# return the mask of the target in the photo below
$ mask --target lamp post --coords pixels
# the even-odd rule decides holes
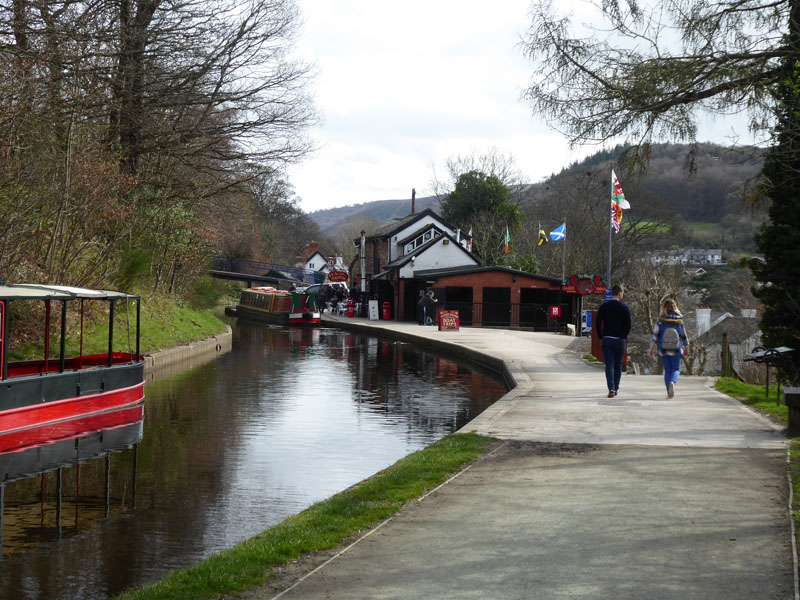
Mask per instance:
[[[366,239],[365,235],[365,231],[361,230],[360,258],[360,271],[361,279],[360,283],[361,289],[360,300],[362,316],[366,309],[366,291],[365,268],[365,243]]]

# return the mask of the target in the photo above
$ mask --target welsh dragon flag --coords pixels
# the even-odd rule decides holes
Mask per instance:
[[[626,200],[622,189],[613,169],[612,170],[612,185],[611,208],[611,222],[615,233],[619,232],[623,216],[622,210],[626,209],[630,209],[630,205]]]

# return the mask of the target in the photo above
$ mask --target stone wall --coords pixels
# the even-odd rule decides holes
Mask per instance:
[[[232,347],[232,330],[227,324],[223,333],[208,338],[203,340],[157,352],[152,354],[145,355],[145,371],[147,381],[151,381],[156,373],[160,376],[176,373],[189,368],[203,364],[215,358],[220,354],[229,352]]]

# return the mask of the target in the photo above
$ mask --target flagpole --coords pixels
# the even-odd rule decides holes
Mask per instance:
[[[562,283],[566,282],[565,276],[566,256],[566,218],[565,216],[564,225],[564,236],[562,240],[563,243],[562,248]]]
[[[611,284],[611,275],[612,253],[612,217],[609,211],[607,212],[608,226],[608,254],[607,273],[606,284],[610,290]],[[614,187],[613,176],[610,178],[611,182],[611,193],[609,197],[609,203],[607,206],[613,210],[613,206],[612,206],[614,195]]]

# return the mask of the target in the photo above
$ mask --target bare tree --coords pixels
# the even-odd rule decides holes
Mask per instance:
[[[270,177],[284,164],[301,159],[312,147],[302,132],[316,117],[305,88],[312,68],[289,58],[288,52],[300,22],[293,0],[254,0],[243,5],[203,0],[131,0],[90,2],[22,0],[0,0],[0,101],[0,208],[6,218],[0,229],[0,268],[53,282],[94,283],[109,278],[126,246],[149,248],[156,285],[202,268],[203,261],[218,245],[221,221],[244,221],[252,197],[247,182],[262,175]]]
[[[530,224],[528,246],[532,248],[544,274],[560,278],[566,262],[566,276],[578,273],[592,273],[606,277],[609,247],[610,197],[610,166],[601,168],[565,171],[549,179],[546,184],[536,186],[522,205]],[[655,221],[638,217],[634,206],[632,210],[625,212],[620,233],[612,235],[612,271],[616,278],[624,279],[626,267],[640,255],[645,247],[651,247],[659,237],[665,235],[664,226]],[[537,246],[539,236],[537,224],[548,234],[563,222],[566,223],[566,239]]]
[[[446,161],[444,179],[440,179],[435,170],[431,176],[430,186],[436,196],[442,199],[454,189],[460,176],[471,171],[479,171],[491,177],[495,177],[509,189],[511,201],[519,205],[518,193],[524,186],[524,178],[516,164],[513,155],[506,155],[494,147],[482,154],[473,153],[465,156],[449,157]]]
[[[338,255],[342,256],[344,266],[348,266],[357,255],[357,249],[354,242],[360,235],[361,230],[369,233],[373,231],[381,224],[376,220],[362,215],[349,220],[336,228],[331,235]]]
[[[791,10],[796,9],[794,0],[723,0],[717,3],[706,0],[669,0],[649,9],[633,1],[612,0],[594,5],[587,2],[584,7],[595,12],[583,21],[591,24],[580,26],[549,0],[536,0],[531,9],[532,23],[522,43],[524,53],[538,65],[524,94],[536,112],[567,134],[573,143],[596,142],[626,136],[643,141],[668,138],[694,141],[697,129],[696,118],[701,109],[724,114],[748,110],[753,130],[768,130],[775,103],[773,84],[781,79],[781,59],[798,53],[786,36]]]

